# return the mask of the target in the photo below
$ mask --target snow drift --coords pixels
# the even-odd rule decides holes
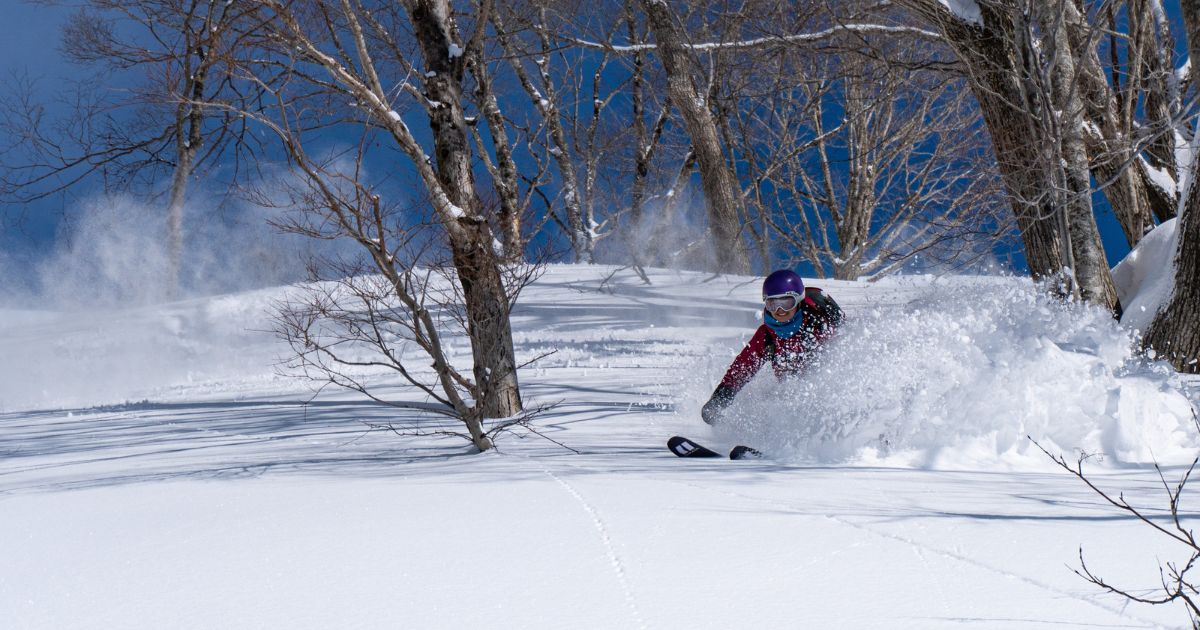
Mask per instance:
[[[1171,219],[1158,226],[1141,240],[1137,245],[1112,271],[1113,278],[1119,297],[1125,309],[1121,322],[1126,328],[1143,332],[1147,331],[1156,314],[1168,300],[1173,289],[1173,279],[1175,275],[1174,259],[1177,242],[1177,219]]]

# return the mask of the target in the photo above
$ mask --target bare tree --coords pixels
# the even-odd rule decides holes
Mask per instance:
[[[942,70],[930,70],[927,65],[938,57],[926,47],[912,47],[910,37],[874,37],[870,42],[853,36],[825,42],[822,51],[795,46],[769,54],[759,53],[743,72],[756,89],[725,109],[736,120],[748,202],[767,225],[770,241],[762,250],[783,261],[810,260],[818,274],[847,279],[895,270],[917,255],[942,264],[967,263],[989,251],[1006,224],[997,207],[1002,194],[985,135],[963,132],[978,127],[978,111],[961,78]],[[803,82],[794,79],[803,67]]]
[[[184,244],[183,215],[189,184],[203,166],[231,156],[233,164],[225,163],[232,184],[259,146],[247,129],[245,119],[230,110],[212,110],[203,104],[212,100],[239,101],[241,109],[253,109],[254,93],[239,91],[228,71],[243,47],[245,28],[235,29],[234,24],[255,21],[255,8],[244,5],[210,0],[130,0],[89,0],[65,22],[62,49],[67,58],[100,73],[78,84],[70,98],[74,104],[64,122],[47,121],[44,106],[33,101],[28,90],[11,95],[4,107],[3,129],[15,144],[4,155],[0,194],[9,203],[29,203],[98,180],[106,189],[125,190],[159,189],[165,175],[169,180],[165,194],[168,295],[178,292]],[[97,87],[128,81],[137,76],[133,90]]]
[[[671,104],[665,73],[654,61],[655,44],[639,0],[624,0],[619,11],[602,6],[591,12],[562,3],[548,2],[557,11],[543,10],[541,19],[533,25],[543,46],[549,44],[573,57],[573,63],[561,65],[559,83],[569,88],[564,100],[576,106],[559,109],[578,172],[584,218],[592,227],[588,235],[597,245],[610,236],[619,235],[606,250],[611,261],[614,254],[640,271],[643,265],[713,265],[706,254],[696,255],[694,244],[708,244],[706,238],[699,243],[678,231],[670,235],[682,190],[697,165],[686,130],[672,125]],[[539,57],[537,68],[543,72],[546,66]]]
[[[607,5],[585,6],[553,0],[541,0],[533,3],[500,3],[492,20],[517,100],[508,104],[509,119],[525,121],[523,127],[536,131],[522,139],[554,166],[556,181],[536,189],[547,210],[541,222],[561,228],[576,260],[592,262],[599,256],[640,264],[710,265],[706,238],[659,238],[670,224],[673,205],[682,163],[682,181],[687,182],[696,164],[690,153],[690,139],[677,126],[671,134],[669,101],[661,68],[652,62],[655,45],[647,43],[648,29],[638,1],[625,2],[619,10]],[[597,248],[613,235],[621,236],[602,252]],[[655,211],[646,213],[648,201]]]
[[[318,159],[305,152],[301,138],[274,125],[300,177],[257,192],[257,201],[290,209],[289,217],[278,224],[283,230],[315,239],[351,239],[365,246],[361,257],[322,261],[313,276],[330,280],[299,287],[296,295],[278,303],[274,331],[291,346],[295,356],[289,365],[311,379],[355,390],[379,402],[400,407],[415,407],[448,416],[462,423],[465,433],[439,428],[432,432],[463,436],[481,451],[491,448],[495,434],[527,418],[512,413],[489,428],[483,420],[494,417],[491,378],[471,378],[457,367],[454,346],[466,337],[473,348],[488,341],[479,339],[465,308],[461,281],[454,267],[440,257],[428,237],[437,222],[413,221],[413,209],[384,201],[384,195],[365,181],[364,167],[368,134],[355,153]],[[424,393],[433,404],[398,403],[380,396],[371,380],[381,369]],[[503,268],[507,310],[511,308],[521,289],[535,277],[538,266],[514,264]],[[281,103],[278,118],[293,118],[294,113]],[[417,426],[415,433],[429,432]]]
[[[472,413],[481,418],[507,418],[522,411],[509,317],[512,301],[501,266],[505,256],[477,194],[463,79],[474,48],[481,45],[487,15],[475,15],[474,30],[466,40],[459,34],[458,21],[446,0],[408,0],[400,6],[388,3],[371,4],[350,0],[291,2],[267,0],[261,3],[271,16],[258,32],[264,47],[270,47],[274,55],[244,66],[247,77],[273,92],[279,106],[265,122],[283,141],[294,164],[300,165],[309,181],[322,188],[323,174],[301,150],[306,129],[315,130],[331,121],[356,117],[381,134],[373,142],[385,140],[407,158],[428,198],[461,292],[465,325],[472,343]],[[351,205],[350,227],[338,228],[365,248],[378,272],[389,278],[399,301],[416,293],[403,291],[413,260],[397,257],[390,247],[373,201]],[[428,123],[433,145],[428,153],[401,113],[414,105]],[[324,185],[323,203],[331,212],[342,190]],[[491,443],[473,434],[477,448],[486,449]],[[367,193],[355,182],[356,197]]]
[[[1173,66],[1174,45],[1161,0],[1130,0],[1122,2],[1077,3],[1041,0],[1032,4],[1042,42],[1052,42],[1045,52],[1046,58],[1055,62],[1058,90],[1068,86],[1073,93],[1059,98],[1078,98],[1084,121],[1082,135],[1093,179],[1107,198],[1131,248],[1155,222],[1174,217],[1178,197],[1174,150],[1176,133],[1182,126],[1182,101]],[[1106,48],[1109,60],[1106,67],[1099,54]]]
[[[668,226],[670,210],[695,167],[699,171],[713,247],[726,253],[730,251],[715,229],[712,208],[730,207],[743,246],[748,240],[758,244],[757,256],[766,264],[781,257],[767,235],[781,234],[775,243],[789,246],[808,237],[808,230],[791,211],[802,197],[781,190],[784,171],[798,181],[806,167],[795,160],[812,136],[787,127],[789,123],[773,116],[788,107],[793,123],[812,103],[803,90],[815,82],[809,63],[841,54],[854,54],[859,46],[830,49],[830,42],[847,33],[857,37],[916,37],[941,41],[937,35],[901,25],[873,22],[862,12],[843,19],[812,20],[817,11],[797,11],[792,3],[761,2],[709,12],[700,6],[677,5],[678,15],[658,4],[639,3],[641,12],[626,2],[625,42],[616,43],[612,30],[593,42],[562,24],[551,29],[564,44],[610,53],[626,63],[632,125],[616,168],[626,173],[626,184],[615,189],[629,193],[620,203],[629,208],[627,226]],[[870,225],[870,210],[843,223],[846,251],[867,251],[851,241],[852,224]],[[920,59],[913,65],[933,74],[951,65],[935,59]],[[913,237],[907,244],[898,242],[892,251],[927,248],[929,243]],[[802,60],[784,65],[774,59],[793,49]],[[645,219],[646,201],[658,198],[655,218]],[[724,195],[714,193],[714,188],[733,190],[733,202],[723,204]],[[647,259],[635,244],[630,254],[638,265]],[[673,128],[670,110],[679,110],[682,129]],[[661,60],[663,76],[654,75],[651,59]],[[899,219],[892,225],[913,228],[917,224]],[[843,170],[835,164],[827,174],[831,178]],[[673,254],[684,255],[692,248],[686,244]],[[877,203],[857,203],[873,211]],[[856,182],[864,194],[871,186]],[[687,99],[683,109],[675,102],[680,98]],[[661,246],[664,239],[655,237],[650,240]],[[865,202],[871,194],[856,199]]]
[[[527,46],[505,23],[510,17],[518,20],[520,16],[511,15],[507,19],[500,10],[489,15],[499,43],[518,82],[528,98],[529,105],[538,115],[547,133],[549,144],[547,152],[556,166],[560,182],[562,203],[565,211],[566,232],[576,261],[594,263],[594,249],[596,237],[594,230],[594,218],[585,216],[583,190],[580,184],[574,159],[577,151],[569,144],[564,121],[563,103],[558,83],[551,75],[552,56],[555,49],[546,26],[546,6],[535,6],[531,8],[539,15],[533,20],[523,20],[522,30],[537,37],[534,46]],[[530,71],[526,64],[532,65],[534,72]]]
[[[476,82],[474,93],[476,104],[486,123],[490,136],[494,139],[495,159],[485,150],[483,136],[476,125],[469,127],[479,152],[491,176],[492,182],[498,199],[497,228],[501,235],[506,258],[511,261],[518,261],[522,259],[524,244],[522,236],[522,215],[527,204],[523,203],[520,191],[520,175],[509,134],[508,125],[498,100],[484,46],[479,44],[465,51],[469,69]],[[485,8],[491,0],[483,0]]]
[[[1155,218],[1160,222],[1176,217],[1180,192],[1180,174],[1176,156],[1176,140],[1185,128],[1183,97],[1187,81],[1177,77],[1174,60],[1175,42],[1162,0],[1130,0],[1127,4],[1130,24],[1127,47],[1132,51],[1125,55],[1128,76],[1122,89],[1117,89],[1120,82],[1114,77],[1114,90],[1118,92],[1122,122],[1121,132],[1128,137],[1137,137],[1137,127],[1134,123],[1140,97],[1145,115],[1144,127],[1146,149],[1139,170],[1148,183],[1147,191]],[[1109,56],[1119,61],[1120,55],[1112,53],[1121,39],[1113,34]]]
[[[632,129],[634,134],[631,148],[633,177],[629,190],[629,218],[627,225],[635,229],[642,224],[651,171],[664,134],[670,111],[670,97],[663,97],[658,108],[653,108],[654,103],[651,80],[647,75],[649,62],[648,53],[640,48],[646,38],[639,26],[636,12],[631,0],[626,0],[624,7],[627,41],[635,49],[630,58],[630,88]],[[624,242],[631,248],[630,256],[634,264],[639,267],[646,263],[640,248],[629,235],[627,229]],[[689,170],[693,154],[689,151],[683,162]],[[648,125],[647,115],[654,113],[652,121]],[[648,106],[652,106],[652,111],[647,111]]]
[[[1177,202],[1174,133],[1180,122],[1181,103],[1172,66],[1173,41],[1164,19],[1155,19],[1153,7],[1162,8],[1159,0],[1131,0],[1127,2],[1101,5],[1101,12],[1107,6],[1108,24],[1089,24],[1076,7],[1064,7],[1063,18],[1067,23],[1072,55],[1079,60],[1078,80],[1088,122],[1085,138],[1094,179],[1107,197],[1131,248],[1154,226],[1155,217],[1161,221],[1174,216]],[[1108,34],[1109,65],[1107,74],[1098,53],[1106,30]],[[1126,33],[1118,31],[1117,11],[1124,7]]]

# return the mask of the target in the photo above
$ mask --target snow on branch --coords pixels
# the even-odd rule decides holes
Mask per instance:
[[[979,6],[975,0],[939,0],[940,4],[953,14],[957,18],[974,26],[983,26],[982,12]]]
[[[714,42],[686,45],[689,49],[698,52],[710,52],[720,50],[752,49],[772,45],[819,41],[842,33],[879,34],[892,34],[913,35],[932,40],[943,41],[944,37],[940,33],[915,27],[874,24],[841,24],[821,31],[785,36],[772,36],[732,42]],[[657,44],[615,45],[588,41],[575,38],[563,38],[583,47],[623,54],[652,51],[658,48]]]

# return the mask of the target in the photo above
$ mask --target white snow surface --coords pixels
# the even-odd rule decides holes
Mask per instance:
[[[1183,609],[1130,605],[1073,575],[1082,545],[1090,569],[1145,594],[1159,584],[1158,561],[1187,561],[1183,550],[1107,506],[1076,479],[1053,466],[1025,435],[1073,461],[1082,454],[1096,482],[1161,516],[1166,499],[1151,460],[1173,481],[1199,449],[1190,411],[1197,384],[1133,353],[1133,334],[1097,310],[1051,302],[1023,279],[904,277],[869,283],[815,281],[847,309],[848,324],[802,379],[780,384],[764,373],[744,390],[724,427],[700,423],[698,409],[759,322],[758,279],[651,269],[649,286],[628,269],[556,265],[523,293],[513,320],[519,360],[554,352],[520,372],[526,406],[558,403],[533,422],[538,432],[501,433],[496,451],[474,455],[455,439],[396,435],[364,424],[386,422],[429,433],[447,425],[437,417],[391,408],[279,374],[288,350],[270,334],[269,307],[290,290],[275,289],[124,310],[87,313],[0,311],[0,628],[874,628],[1187,627]],[[746,441],[769,453],[757,461],[677,459],[663,445],[675,433],[721,449]],[[426,402],[384,372],[364,373],[390,399]]]

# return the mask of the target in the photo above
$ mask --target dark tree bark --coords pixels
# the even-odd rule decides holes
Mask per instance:
[[[1082,112],[1072,52],[1063,34],[1052,29],[1037,43],[1033,39],[1035,17],[1005,0],[979,3],[980,15],[976,23],[951,14],[942,3],[931,0],[905,0],[908,7],[942,29],[967,71],[993,142],[998,163],[1023,241],[1027,262],[1034,279],[1064,278],[1069,282],[1061,289],[1117,312],[1121,311],[1091,208],[1087,177],[1087,155],[1083,144]],[[1058,56],[1046,77],[1041,56],[1049,45]],[[1049,15],[1054,1],[1040,0],[1044,30],[1057,17]]]
[[[697,87],[692,71],[694,60],[682,34],[675,24],[675,17],[665,0],[641,0],[656,40],[658,53],[668,77],[668,97],[679,112],[691,142],[700,174],[716,257],[717,271],[747,274],[750,270],[748,249],[741,233],[741,198],[739,186],[728,165],[714,117],[707,104],[707,91]]]
[[[420,46],[425,67],[425,94],[430,102],[441,104],[429,108],[430,127],[433,132],[438,179],[452,204],[463,212],[452,219],[447,227],[454,263],[463,289],[474,358],[474,377],[483,397],[479,402],[484,418],[501,418],[515,415],[522,410],[509,315],[509,303],[500,272],[491,228],[479,211],[463,104],[462,85],[465,57],[454,52],[463,50],[463,43],[455,40],[456,31],[448,0],[407,0],[404,4],[411,17],[415,36]]]
[[[1200,174],[1200,161],[1193,161],[1188,189],[1177,229],[1177,247],[1174,261],[1175,267],[1174,289],[1169,300],[1157,314],[1144,338],[1145,345],[1169,360],[1176,369],[1189,373],[1200,373],[1200,187],[1195,180]],[[1200,0],[1181,0],[1182,13],[1187,34],[1189,52],[1193,60],[1200,59]],[[1200,68],[1194,62],[1191,67],[1192,81],[1200,80]]]

